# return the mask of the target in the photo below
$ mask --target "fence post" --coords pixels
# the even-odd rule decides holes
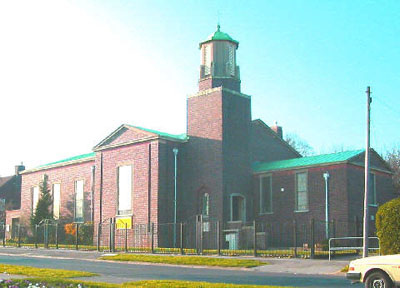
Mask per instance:
[[[200,218],[200,254],[203,255],[203,216],[201,213]]]
[[[180,230],[179,235],[180,233],[180,238],[179,238],[181,243],[180,244],[179,246],[181,247],[181,255],[183,255],[183,224],[181,221],[180,226]]]
[[[294,257],[297,258],[297,224],[295,218],[293,221],[293,239],[294,253]]]
[[[55,228],[55,236],[56,240],[55,238],[56,244],[56,249],[60,248],[59,247],[58,231],[58,223],[56,223]]]
[[[199,225],[199,215],[196,215],[195,218],[196,219],[195,224],[195,240],[196,254],[199,255],[199,232],[198,234],[199,227],[198,229]]]
[[[38,246],[38,226],[36,223],[35,228],[35,247],[37,250]]]
[[[151,253],[154,254],[154,222],[152,222],[151,225]]]
[[[75,246],[76,250],[78,250],[79,242],[79,223],[76,223],[76,229]]]
[[[108,219],[110,220],[109,223],[109,251],[112,252],[112,218]]]
[[[18,224],[18,246],[20,249],[21,245],[21,241],[20,228],[20,224]]]
[[[253,240],[254,245],[253,256],[256,257],[257,257],[257,235],[256,224],[256,220],[254,220],[253,223],[254,233],[253,235],[254,239],[253,238],[254,242]]]
[[[48,224],[46,219],[44,222],[43,233],[44,233],[43,237],[44,235],[44,248],[47,249],[48,247]]]
[[[3,224],[3,247],[5,247],[5,243],[6,233],[6,224]]]
[[[116,222],[114,218],[112,218],[112,252],[115,252],[115,242],[116,226]]]
[[[310,226],[311,234],[311,253],[310,258],[313,259],[314,259],[315,253],[315,237],[314,239],[315,235],[313,234],[315,234],[314,227],[315,229],[314,224],[314,219],[311,219],[311,224],[310,222],[311,228]]]
[[[217,236],[217,247],[218,255],[221,255],[221,237],[220,233],[221,225],[220,226],[221,221],[217,221],[217,229],[216,234],[217,234],[216,238]]]
[[[128,225],[129,224],[125,223],[125,252],[128,252],[128,239],[127,241],[128,235]]]
[[[101,241],[100,243],[101,231],[101,222],[98,223],[97,238],[97,251],[100,251],[100,245]]]

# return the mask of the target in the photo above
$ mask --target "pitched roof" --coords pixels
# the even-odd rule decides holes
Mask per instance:
[[[348,151],[329,154],[325,154],[314,156],[297,158],[285,160],[276,161],[261,163],[253,163],[253,172],[257,173],[278,170],[283,170],[302,167],[326,164],[330,164],[335,163],[348,161],[358,155],[364,152],[364,150],[356,150],[352,151]]]
[[[52,168],[57,167],[69,165],[73,164],[92,160],[95,156],[94,152],[90,153],[89,153],[71,157],[61,160],[49,163],[27,170],[22,171],[21,174],[43,170]]]
[[[0,177],[0,188],[13,178],[15,176],[6,176],[4,177]]]
[[[205,43],[212,41],[229,41],[237,44],[238,46],[239,42],[235,40],[230,36],[227,33],[220,31],[220,26],[218,23],[217,27],[217,31],[216,31],[209,36],[206,40],[200,43],[200,46]]]
[[[188,138],[186,133],[180,134],[171,134],[155,130],[131,125],[127,124],[125,125],[131,127],[136,128],[142,130],[159,135],[160,137],[167,138],[172,139],[170,140],[186,141]]]

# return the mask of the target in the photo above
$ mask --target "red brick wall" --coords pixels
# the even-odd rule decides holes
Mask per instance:
[[[240,87],[241,81],[237,79],[229,78],[209,78],[199,81],[199,91],[205,90],[217,87],[222,87],[239,92],[240,92]]]
[[[159,155],[158,151],[159,141],[153,142],[148,142],[138,143],[127,146],[118,147],[97,152],[96,159],[96,177],[95,200],[95,221],[97,224],[100,220],[100,197],[102,189],[102,222],[117,215],[118,187],[117,177],[118,171],[118,167],[124,165],[133,165],[133,193],[131,206],[132,210],[133,223],[138,223],[142,224],[150,222],[158,223],[158,211],[159,163],[158,159]],[[151,170],[149,167],[149,150],[151,150]],[[151,203],[151,208],[149,212],[148,205],[149,202]],[[149,192],[149,181],[151,181],[151,186]],[[150,194],[151,200],[149,201],[149,195]]]
[[[74,213],[75,180],[84,180],[84,195],[85,199],[84,204],[85,221],[89,221],[91,208],[90,209],[91,186],[91,168],[94,164],[94,160],[65,166],[24,174],[22,174],[21,203],[21,219],[22,223],[29,224],[29,220],[32,212],[32,187],[39,186],[45,173],[48,177],[48,187],[52,190],[52,183],[61,183],[60,214],[60,218],[64,218],[69,222],[73,221]]]

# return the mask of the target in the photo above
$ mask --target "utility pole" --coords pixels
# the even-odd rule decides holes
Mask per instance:
[[[365,162],[365,175],[364,208],[363,231],[363,257],[368,257],[369,239],[368,240],[369,232],[369,213],[368,208],[369,201],[368,199],[369,195],[369,191],[370,157],[370,106],[372,99],[370,96],[371,92],[370,91],[370,86],[368,86],[366,91],[367,97],[367,135],[366,139]]]

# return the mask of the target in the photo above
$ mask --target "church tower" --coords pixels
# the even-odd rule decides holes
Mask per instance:
[[[217,30],[206,40],[200,43],[201,60],[200,65],[199,90],[195,95],[188,96],[187,105],[187,134],[190,138],[185,151],[186,155],[184,187],[186,200],[187,217],[196,214],[202,214],[205,218],[210,217],[210,219],[237,222],[244,221],[251,218],[251,170],[249,150],[251,115],[251,101],[250,96],[241,93],[239,68],[237,64],[236,52],[240,43],[220,30],[219,24]]]

